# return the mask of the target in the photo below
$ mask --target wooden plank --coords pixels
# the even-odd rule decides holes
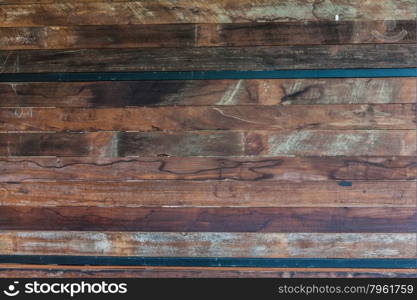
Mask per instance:
[[[279,183],[272,181],[242,182],[214,181],[152,181],[141,182],[96,182],[86,183],[74,182],[0,183],[0,197],[2,205],[44,207],[75,206],[120,207],[252,207],[406,207],[415,207],[416,181],[399,182],[364,182],[360,181],[350,182],[346,186],[345,182],[316,182],[290,183]]]
[[[161,208],[133,207],[126,208],[116,207],[111,208],[97,207],[36,207],[2,206],[2,213],[0,217],[0,230],[29,230],[120,231],[184,232],[283,232],[292,233],[299,232],[358,233],[362,232],[375,233],[416,233],[416,210],[411,208],[310,208],[294,208],[290,207],[278,208],[175,208],[165,207]]]
[[[193,0],[167,1],[93,1],[89,0],[79,1],[41,1],[24,1],[23,3],[9,0],[3,0],[1,4],[1,26],[7,27],[14,26],[63,25],[96,25],[119,24],[166,23],[220,23],[243,22],[326,20],[335,20],[335,15],[339,14],[342,20],[392,20],[415,19],[415,2],[408,0],[382,0],[377,2],[353,0],[346,1],[340,0],[334,0],[316,3],[312,1],[302,0],[294,1],[284,0],[242,0],[238,2],[232,0],[198,1]]]
[[[190,47],[195,46],[195,38],[196,29],[194,24],[178,24],[174,25],[164,24],[160,25],[124,25],[102,26],[84,26],[42,27],[6,27],[0,28],[0,49],[5,50],[30,49],[69,49],[92,48],[110,48],[159,47]]]
[[[370,233],[360,234],[292,233],[288,234],[282,233],[190,233],[180,232],[176,233],[162,232],[157,233],[143,232],[105,232],[49,231],[45,232],[33,231],[13,231],[11,232],[0,232],[1,243],[0,250],[1,255],[77,255],[122,256],[185,257],[251,257],[274,258],[408,258],[416,256],[415,244],[416,240],[415,234],[396,234]]]
[[[256,181],[311,182],[334,180],[345,181],[416,180],[416,157],[337,157],[272,157],[268,158],[210,157],[194,157],[124,158],[79,157],[75,158],[6,158],[0,159],[0,182],[86,181],[117,181],[160,180],[192,180],[196,181],[211,180]]]
[[[198,25],[197,42],[199,46],[250,46],[297,45],[330,44],[378,43],[392,43],[405,42],[413,43],[415,40],[415,22],[411,21],[397,21],[393,29],[387,22],[379,21],[319,21],[317,22],[305,22],[301,23],[293,22],[256,23],[202,24]]]
[[[365,68],[414,68],[416,64],[416,44],[382,44],[372,45],[364,44],[362,45],[331,45],[291,46],[234,47],[167,48],[154,48],[120,49],[116,52],[112,49],[51,50],[38,50],[0,51],[0,73],[22,73],[59,72],[99,72],[174,71],[251,70],[304,69]]]
[[[0,131],[97,131],[181,131],[204,130],[270,130],[293,129],[321,129],[326,130],[339,129],[343,130],[360,129],[415,129],[416,119],[416,104],[408,104],[353,105],[349,105],[281,106],[282,107],[252,106],[208,106],[159,107],[151,108],[103,108],[99,109],[71,108],[62,109],[56,108],[20,108],[0,109]]]
[[[389,155],[389,153],[396,153],[399,155],[415,155],[416,151],[415,133],[411,131],[397,131],[393,130],[385,131],[380,130],[370,131],[350,131],[301,130],[297,131],[281,131],[274,133],[264,133],[248,132],[245,136],[245,154],[250,155],[270,155],[274,156],[279,155],[293,155],[308,156],[313,155],[324,156],[353,155],[357,156],[378,155]]]
[[[349,155],[356,156],[371,155],[415,155],[416,149],[416,139],[414,130],[395,130],[383,131],[379,130],[355,131],[296,130],[296,131],[257,132],[253,131],[244,134],[242,143],[244,155],[251,156],[259,155],[264,156],[294,155],[309,156],[326,156]],[[235,140],[230,139],[222,145],[219,144],[222,139],[220,135],[215,136],[218,141],[214,144],[218,147],[215,152],[208,148],[197,146],[201,140],[208,140],[197,132],[175,133],[146,133],[124,132],[118,135],[118,156],[153,156],[157,155],[180,156],[188,156],[235,155],[238,149],[230,150],[232,145],[237,146]],[[214,136],[210,140],[214,141]]]
[[[411,20],[397,22],[393,29],[386,21],[318,21],[298,23],[292,22],[213,24],[159,24],[87,26],[60,26],[38,27],[0,27],[0,49],[5,50],[32,49],[71,49],[94,48],[178,47],[243,46],[267,46],[290,45],[378,43],[415,43],[416,22]]]
[[[33,265],[0,264],[0,278],[116,278],[217,278],[325,278],[416,278],[417,274],[415,269],[321,269],[313,268],[309,269],[297,268],[238,268],[234,267],[220,268],[184,267],[153,267],[149,266],[145,267],[122,267],[114,266],[110,267],[82,266],[61,266],[45,265],[47,266]]]
[[[416,135],[415,130],[346,130],[340,131],[312,130],[298,130],[294,131],[277,131],[273,132],[259,131],[244,132],[238,131],[199,131],[177,132],[101,132],[79,133],[0,133],[0,156],[85,156],[118,157],[146,156],[150,157],[171,156],[187,157],[192,156],[286,156],[290,155],[317,156],[414,156],[416,152]]]
[[[195,80],[108,82],[17,83],[0,83],[0,107],[114,107],[137,106],[182,105],[255,105],[302,104],[355,104],[388,103],[415,103],[416,86],[414,78],[350,78],[342,79],[331,78],[327,79],[267,79],[245,80]]]

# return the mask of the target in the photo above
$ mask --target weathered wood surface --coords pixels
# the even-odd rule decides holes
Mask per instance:
[[[416,129],[416,104],[410,104],[353,105],[282,106],[278,107],[258,106],[226,106],[222,107],[214,106],[195,107],[195,106],[143,108],[122,108],[82,109],[70,108],[65,109],[53,108],[20,108],[0,109],[0,131],[116,131],[182,131],[205,130],[245,130],[318,129],[326,130],[337,129]]]
[[[367,43],[413,43],[415,40],[415,22],[411,21],[399,21],[392,24],[388,22],[380,21],[359,21],[349,22],[324,21],[320,22],[293,22],[226,24],[204,24],[198,25],[197,37],[198,41],[198,46],[250,46],[283,45],[342,44]]]
[[[358,207],[336,208],[289,207],[273,208],[269,207],[259,208],[198,208],[142,207],[138,208],[132,207],[125,208],[119,207],[108,208],[104,207],[67,207],[40,207],[2,206],[0,218],[0,230],[42,230],[101,231],[139,231],[172,232],[283,232],[290,233],[301,232],[354,233],[416,233],[416,208],[392,208]]]
[[[416,160],[415,156],[387,157],[277,157],[261,158],[253,157],[249,158],[229,157],[192,157],[184,158],[180,157],[138,158],[103,158],[99,157],[61,158],[0,158],[0,182],[34,182],[57,181],[104,181],[171,180],[191,180],[198,181],[213,180],[254,181],[271,181],[294,182],[298,183],[336,180],[341,181],[383,181],[416,180]],[[173,184],[167,181],[167,185]]]
[[[315,130],[282,130],[273,132],[261,131],[244,132],[240,131],[199,131],[177,132],[101,132],[79,133],[0,133],[0,156],[78,156],[123,157],[146,156],[150,157],[167,156],[177,156],[181,157],[198,156],[276,156],[284,155],[321,156],[414,156],[416,152],[416,130],[342,130],[337,131]]]
[[[287,0],[263,0],[259,1],[247,0],[240,1],[226,0],[205,1],[201,0],[160,1],[93,1],[89,0],[79,1],[24,1],[22,2],[5,0],[1,3],[0,23],[2,27],[19,26],[62,25],[96,25],[119,24],[165,23],[216,23],[282,21],[335,20],[335,15],[340,15],[341,20],[403,20],[415,19],[416,13],[416,3],[411,0],[382,0],[378,1],[342,0],[321,1],[299,0],[295,1]]]
[[[98,48],[174,47],[247,46],[258,46],[332,44],[389,43],[415,43],[416,27],[415,21],[397,21],[395,25],[382,21],[368,21],[354,22],[350,21],[335,22],[296,22],[223,24],[176,24],[142,25],[82,26],[18,27],[0,27],[0,49],[5,50],[30,49],[65,49]]]
[[[243,80],[196,80],[105,82],[19,83],[0,83],[0,107],[114,107],[137,106],[200,105],[244,105],[313,104],[357,104],[400,103],[415,103],[416,87],[416,78],[352,78],[340,79],[331,78],[327,79],[265,79]]]
[[[127,256],[186,257],[252,257],[275,258],[408,258],[416,256],[416,239],[415,234],[355,233],[332,234],[322,233],[207,233],[129,232],[91,232],[49,231],[45,232],[33,231],[17,231],[7,232],[1,231],[0,236],[1,240],[0,249],[0,254],[21,255],[72,255]]]
[[[0,73],[22,73],[59,72],[86,72],[169,71],[254,70],[299,69],[370,68],[414,68],[416,64],[416,45],[412,44],[357,44],[355,45],[322,45],[300,46],[271,46],[249,47],[210,47],[188,48],[149,48],[127,49],[91,49],[69,50],[38,50],[0,51]]]
[[[56,266],[50,265],[46,266],[34,265],[0,264],[0,278],[136,278],[233,278],[416,278],[417,274],[415,269],[321,269],[313,268],[309,269],[297,268],[243,268],[229,267],[225,268],[179,267],[153,267],[149,266],[145,267],[122,267],[114,266],[110,267],[84,266]]]
[[[0,183],[0,197],[2,205],[48,207],[71,206],[124,207],[243,207],[249,208],[254,207],[395,207],[415,207],[416,181],[382,182],[375,181],[371,182],[363,181],[349,182],[347,187],[344,182],[316,182],[290,183],[280,183],[269,181],[246,182],[212,181],[197,182],[193,181],[178,181],[172,182],[154,181],[140,182],[100,182],[87,183],[71,182],[7,183]]]

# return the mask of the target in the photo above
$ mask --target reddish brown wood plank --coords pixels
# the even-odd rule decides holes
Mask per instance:
[[[32,158],[6,158],[0,159],[0,182],[71,181],[117,181],[140,180],[193,180],[197,181],[212,180],[257,181],[261,180],[291,182],[308,182],[334,180],[354,181],[359,180],[371,181],[382,180],[416,180],[416,157],[273,157],[267,158],[209,157],[193,157],[185,158],[181,157],[139,158],[38,158]]]
[[[314,182],[292,183],[279,183],[271,181],[246,182],[210,181],[199,182],[191,181],[179,181],[111,182],[106,181],[86,183],[74,182],[5,183],[0,183],[0,197],[2,205],[48,207],[71,206],[124,207],[250,207],[404,207],[415,207],[416,181],[405,182],[349,182],[349,186],[344,186],[343,182]]]
[[[153,232],[109,232],[45,231],[12,231],[10,232],[0,232],[1,243],[0,250],[1,255],[78,255],[109,256],[198,257],[251,257],[274,258],[408,258],[416,256],[415,246],[416,242],[415,234],[357,233],[344,233],[340,234],[314,233],[215,233]]]
[[[174,107],[139,108],[66,109],[50,108],[26,108],[0,109],[0,131],[104,131],[180,131],[203,130],[270,130],[293,129],[322,129],[326,130],[339,129],[415,129],[416,119],[416,109],[415,104],[351,105],[284,106],[278,107],[256,106],[213,106],[196,107],[192,106]]]
[[[357,45],[326,45],[296,46],[228,47],[169,48],[154,48],[120,49],[116,52],[112,49],[51,50],[38,50],[0,51],[0,73],[22,73],[61,72],[113,72],[158,71],[205,71],[232,70],[236,71],[253,70],[302,69],[367,68],[414,68],[416,64],[416,44],[365,44]]]
[[[416,208],[297,208],[286,207],[280,208],[149,208],[144,207],[138,208],[131,207],[127,208],[115,207],[111,208],[95,207],[34,207],[3,206],[0,218],[0,230],[69,230],[92,231],[130,231],[183,232],[315,232],[352,233],[356,232],[383,233],[416,233]]]
[[[124,278],[209,278],[316,278],[399,278],[412,278],[417,277],[417,273],[415,269],[321,269],[311,268],[307,269],[297,268],[292,269],[286,268],[270,268],[266,269],[258,268],[212,268],[190,267],[186,268],[182,267],[120,267],[116,266],[110,267],[80,266],[51,266],[4,264],[0,266],[0,277],[5,278],[109,278],[113,277]]]
[[[335,20],[335,15],[339,14],[342,20],[392,20],[415,19],[415,2],[408,0],[350,1],[336,0],[317,2],[302,0],[293,1],[287,0],[241,0],[237,2],[232,0],[197,1],[193,0],[167,1],[93,1],[89,0],[79,1],[27,1],[21,2],[5,0],[1,2],[0,25],[5,26],[64,25],[90,25],[159,23],[213,23],[283,21],[330,20]]]
[[[2,264],[0,267],[0,278],[115,278],[188,278],[295,278],[382,278],[412,278],[417,277],[417,273],[415,269],[321,269],[311,268],[307,269],[297,268],[292,269],[288,268],[270,268],[266,269],[258,268],[213,268],[191,267],[186,268],[182,267],[128,267],[124,266],[120,267],[116,266],[111,267],[79,266],[55,266],[49,265],[45,266],[33,265]]]
[[[326,104],[415,103],[416,86],[414,78],[351,78],[341,79],[330,78],[326,79],[267,79],[245,80],[189,80],[155,81],[78,82],[46,83],[0,83],[0,107],[107,107],[177,105],[267,105],[290,104]]]

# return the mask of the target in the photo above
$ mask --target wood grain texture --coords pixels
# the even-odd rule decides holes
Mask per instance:
[[[246,46],[307,45],[318,44],[393,43],[415,43],[415,21],[397,21],[393,27],[391,23],[380,21],[346,21],[338,22],[334,21],[304,22],[245,23],[223,24],[161,24],[157,25],[149,24],[142,25],[72,26],[26,27],[0,27],[0,49],[5,50],[30,49],[66,49],[99,48],[176,47]]]
[[[405,42],[413,43],[415,40],[415,22],[411,21],[398,21],[393,24],[389,22],[377,21],[356,21],[352,22],[320,21],[318,22],[286,22],[264,23],[252,23],[204,24],[198,25],[198,46],[244,46],[289,45],[336,44],[372,43],[374,44],[383,43],[392,43]]]
[[[29,27],[0,27],[0,49],[5,50],[30,49],[69,49],[92,48],[110,48],[161,47],[191,47],[195,46],[195,39],[196,25],[190,24],[178,24],[174,25],[164,24],[159,25],[129,25],[95,26]]]
[[[57,181],[102,181],[175,180],[189,180],[199,181],[210,180],[255,181],[274,181],[302,183],[333,180],[346,181],[383,181],[416,180],[416,160],[415,156],[405,157],[339,157],[271,157],[267,158],[211,157],[194,157],[124,158],[81,157],[77,158],[6,158],[0,159],[0,182],[34,182]]]
[[[1,240],[0,249],[0,254],[21,255],[88,255],[111,256],[182,257],[252,257],[275,258],[408,258],[416,256],[415,244],[416,240],[415,234],[403,234],[367,233],[363,234],[291,233],[188,233],[181,232],[175,233],[162,232],[158,233],[142,232],[74,232],[50,231],[46,232],[30,231],[17,231],[7,232],[1,231],[0,236]]]
[[[30,230],[87,231],[139,231],[172,232],[282,232],[293,233],[297,232],[360,233],[416,233],[416,210],[412,208],[315,208],[308,207],[304,208],[228,208],[149,208],[145,207],[137,208],[132,207],[126,208],[115,207],[110,209],[101,207],[34,207],[2,206],[2,213],[0,217],[0,230]]]
[[[291,155],[316,156],[413,156],[416,152],[416,135],[415,130],[346,130],[340,131],[312,130],[299,130],[293,131],[283,130],[274,132],[258,131],[243,132],[239,131],[199,131],[177,132],[101,132],[79,133],[0,133],[0,156],[75,156],[126,157],[145,156],[149,157],[172,156],[184,157],[193,156],[286,156]]]
[[[415,103],[416,86],[414,78],[352,78],[340,79],[331,78],[327,79],[267,79],[245,80],[196,80],[103,82],[21,83],[0,83],[0,107],[114,107],[137,106],[199,105],[244,105],[313,104],[356,104],[389,103]]]
[[[204,130],[265,130],[298,129],[321,129],[325,130],[338,129],[416,129],[416,104],[346,105],[286,106],[280,107],[222,106],[198,107],[191,106],[175,107],[140,108],[122,108],[82,109],[69,108],[65,109],[53,108],[26,108],[0,109],[0,131],[104,131],[181,131]]]
[[[301,207],[305,206],[314,207],[406,207],[415,208],[416,181],[406,182],[349,182],[349,186],[336,182],[277,183],[273,181],[241,182],[230,182],[208,181],[200,182],[179,181],[171,182],[155,180],[143,182],[97,182],[87,183],[71,182],[7,183],[0,183],[0,197],[2,205],[19,206],[49,207],[70,206],[115,207],[241,207],[247,207],[250,213],[249,207]]]
[[[341,0],[334,0],[317,2],[306,0],[289,1],[269,0],[254,1],[250,0],[239,1],[227,0],[204,1],[182,0],[173,2],[161,0],[157,1],[62,1],[58,2],[38,1],[29,1],[19,2],[6,0],[1,3],[0,25],[5,27],[14,26],[63,25],[96,25],[119,24],[166,23],[220,23],[243,22],[326,20],[334,20],[336,14],[341,15],[342,20],[382,20],[391,19],[395,20],[410,19],[415,19],[415,2],[410,0],[383,0],[379,1]]]
[[[103,72],[166,71],[257,70],[296,69],[370,68],[414,68],[416,64],[416,46],[412,44],[379,44],[377,45],[331,45],[291,46],[234,47],[167,48],[154,48],[120,49],[116,52],[112,49],[51,50],[38,50],[0,51],[0,73],[22,73],[61,72]]]
[[[416,269],[328,269],[274,268],[263,269],[259,268],[211,268],[191,267],[187,268],[181,267],[121,267],[115,266],[111,267],[77,266],[51,266],[4,264],[0,264],[0,278],[117,278],[217,278],[324,278],[413,278],[417,277]]]

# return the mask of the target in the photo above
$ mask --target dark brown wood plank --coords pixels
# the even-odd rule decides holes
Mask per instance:
[[[138,231],[173,232],[301,232],[358,233],[362,232],[375,233],[416,233],[416,208],[324,208],[293,208],[289,207],[275,208],[150,208],[143,207],[139,208],[132,207],[126,208],[115,207],[111,208],[95,207],[40,207],[18,206],[2,206],[2,213],[0,217],[0,230],[58,230],[101,231]]]
[[[0,278],[115,278],[207,278],[309,278],[412,278],[417,277],[416,269],[316,269],[312,268],[306,269],[297,268],[292,269],[272,268],[265,269],[259,268],[213,268],[191,267],[186,268],[182,267],[128,267],[124,266],[120,267],[116,266],[111,267],[77,266],[57,266],[49,265],[45,266],[31,265],[1,264],[0,267]]]
[[[239,47],[166,48],[155,48],[121,49],[117,51],[110,49],[52,50],[36,50],[0,51],[0,73],[17,73],[62,72],[158,71],[199,71],[222,70],[256,70],[338,68],[413,68],[416,64],[416,46],[412,44],[388,44],[368,45],[337,45],[287,46]]]
[[[328,180],[351,181],[363,180],[367,181],[416,180],[416,157],[337,157],[272,157],[268,158],[208,157],[199,157],[119,158],[83,157],[75,158],[0,158],[0,182],[24,182],[61,181],[117,181],[140,180],[193,180],[197,181],[210,180],[257,181],[305,182],[326,181]]]
[[[387,20],[415,19],[415,2],[408,0],[353,1],[334,0],[316,3],[312,1],[302,0],[293,1],[287,0],[242,0],[238,1],[226,0],[205,1],[201,0],[159,1],[94,1],[90,0],[64,1],[26,1],[17,3],[13,0],[5,0],[1,2],[0,24],[5,27],[16,26],[59,25],[93,25],[122,24],[163,23],[214,23],[284,21],[326,20],[335,20],[335,15],[339,14],[342,20]]]
[[[9,232],[0,232],[1,243],[0,248],[1,255],[80,255],[106,256],[183,257],[251,257],[274,258],[408,258],[416,256],[416,239],[415,234],[381,233],[344,233],[338,234],[314,233],[240,233],[198,232],[194,233],[174,232],[109,232],[21,231],[13,231]]]
[[[53,108],[22,108],[0,109],[0,131],[104,131],[181,131],[204,130],[270,130],[293,129],[321,129],[326,130],[339,129],[343,130],[360,129],[416,129],[416,104],[350,105],[283,106],[279,107],[255,106],[204,106],[196,107],[192,106],[174,107],[136,108],[121,108],[81,109],[69,108],[65,109]]]
[[[396,26],[391,27],[390,23],[382,21],[344,21],[340,22],[334,21],[304,22],[245,23],[213,24],[204,24],[198,25],[198,46],[245,46],[290,45],[335,44],[376,43],[414,43],[415,39],[416,26],[415,21],[399,21],[395,23]]]
[[[239,46],[261,46],[331,44],[396,43],[415,43],[416,27],[416,22],[411,20],[397,22],[393,29],[390,23],[382,21],[346,21],[292,22],[213,24],[159,24],[86,26],[15,27],[0,27],[0,49],[5,50],[30,49],[71,49],[94,48],[182,47]]]
[[[192,24],[178,24],[174,25],[164,24],[158,25],[124,25],[102,26],[90,26],[36,27],[0,27],[0,49],[5,50],[30,49],[69,49],[92,48],[129,48],[142,47],[146,48],[151,47],[190,47],[195,46],[196,35],[196,26]]]
[[[108,82],[17,83],[0,83],[0,107],[113,107],[136,106],[187,105],[262,105],[295,104],[355,104],[388,103],[415,103],[416,86],[414,78],[350,78],[342,79],[331,78],[327,79],[268,79],[246,80],[195,80]]]
[[[3,205],[55,207],[66,206],[129,207],[255,207],[397,207],[415,207],[416,181],[395,182],[361,181],[349,182],[349,187],[339,182],[322,182],[280,183],[269,181],[245,182],[213,181],[196,182],[192,181],[152,181],[141,182],[96,182],[82,183],[78,182],[0,183],[0,197]]]
[[[240,131],[200,131],[178,132],[101,132],[79,133],[0,133],[0,156],[85,156],[118,157],[146,156],[150,157],[167,156],[177,156],[181,157],[196,156],[278,156],[282,155],[325,156],[414,156],[416,151],[416,135],[415,130],[346,130],[340,131],[312,130],[284,131],[273,132],[259,131],[244,132]]]

